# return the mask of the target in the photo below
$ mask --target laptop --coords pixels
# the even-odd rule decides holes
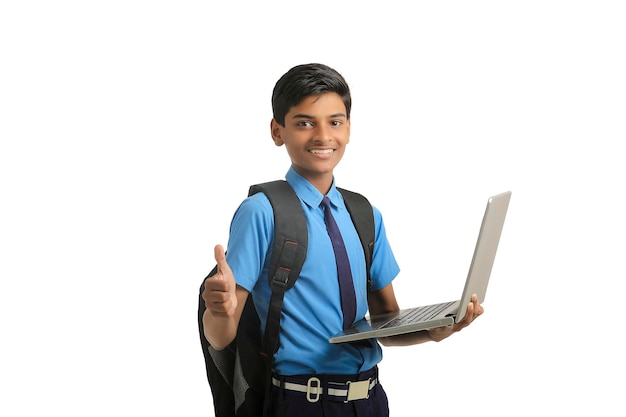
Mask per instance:
[[[472,294],[477,294],[478,301],[483,304],[496,253],[512,193],[508,191],[489,198],[485,210],[469,270],[462,294],[459,300],[405,309],[395,312],[368,316],[357,322],[351,327],[329,338],[330,343],[352,342],[372,338],[391,336],[419,331],[430,328],[451,325],[464,318]]]

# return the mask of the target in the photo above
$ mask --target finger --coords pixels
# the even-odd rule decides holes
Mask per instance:
[[[226,272],[231,270],[230,269],[226,261],[225,251],[222,245],[217,244],[214,249],[214,254],[215,260],[217,264],[218,270],[217,274],[221,276]]]
[[[482,305],[478,304],[477,309],[476,307],[475,312],[476,318],[484,313],[484,307],[483,309]]]
[[[225,262],[225,251],[222,245],[218,244],[214,247],[214,256],[215,260],[218,264],[221,263]]]
[[[206,308],[212,313],[222,317],[229,311],[229,303],[223,302],[218,302],[214,301],[214,302],[207,303]]]
[[[473,294],[472,298],[473,308],[473,318],[475,318],[481,315],[484,311],[482,307],[479,302],[476,294]]]
[[[215,302],[215,293],[222,293],[227,292],[227,282],[221,279],[217,278],[217,274],[207,278],[204,285],[204,289],[202,293],[202,297],[207,305],[211,303]]]
[[[230,297],[228,293],[224,291],[217,290],[213,290],[207,294],[206,301],[211,304],[218,305],[220,305],[226,303],[230,301]]]
[[[230,283],[222,279],[208,279],[205,284],[206,292],[228,292],[230,288]]]

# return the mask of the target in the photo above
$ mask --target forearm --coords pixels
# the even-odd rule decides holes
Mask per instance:
[[[430,335],[428,330],[421,331],[399,335],[380,338],[378,340],[382,345],[387,346],[406,346],[419,344],[427,342],[434,341],[434,340]]]
[[[235,338],[237,330],[237,323],[234,316],[224,317],[218,317],[212,314],[209,310],[205,310],[203,317],[204,336],[212,347],[218,350],[221,350],[227,347]]]
[[[220,350],[226,348],[234,340],[237,335],[237,329],[242,312],[248,298],[248,291],[237,285],[235,295],[230,297],[230,301],[217,305],[209,303],[202,317],[202,323],[204,326],[204,336],[215,349]]]

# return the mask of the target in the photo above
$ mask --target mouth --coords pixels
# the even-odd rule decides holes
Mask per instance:
[[[309,149],[308,152],[318,155],[329,155],[334,152],[334,149]]]

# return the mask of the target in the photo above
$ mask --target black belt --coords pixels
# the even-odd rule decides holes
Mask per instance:
[[[338,376],[321,375],[301,376],[282,376],[274,375],[272,378],[272,384],[277,387],[281,387],[288,391],[304,393],[308,402],[317,402],[323,394],[328,395],[328,398],[335,401],[342,401],[346,402],[368,398],[371,391],[378,383],[377,367],[360,375]]]

